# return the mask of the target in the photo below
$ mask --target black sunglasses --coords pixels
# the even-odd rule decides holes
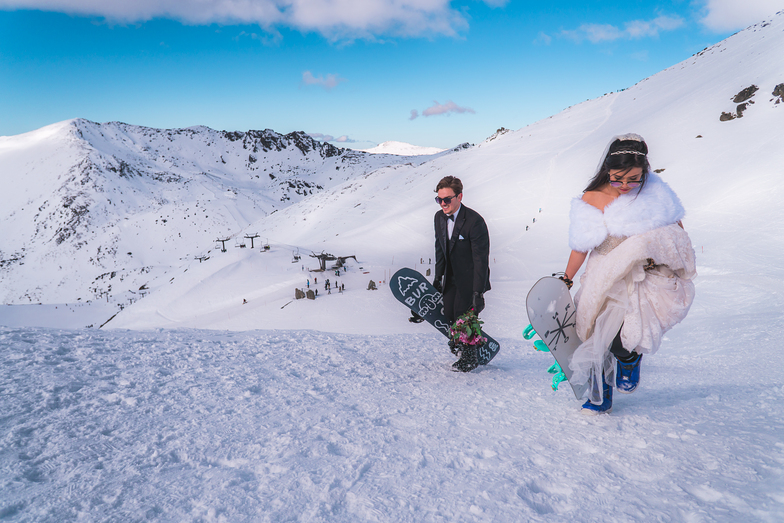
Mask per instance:
[[[441,206],[442,202],[448,205],[450,205],[452,200],[453,199],[457,198],[458,194],[454,196],[446,197],[445,198],[441,198],[437,196],[435,198],[436,203],[440,204]]]

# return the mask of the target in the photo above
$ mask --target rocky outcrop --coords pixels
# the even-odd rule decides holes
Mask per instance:
[[[283,135],[269,129],[261,130],[250,130],[246,132],[233,131],[233,132],[222,131],[221,135],[230,142],[242,142],[242,147],[255,153],[261,152],[282,151],[293,146],[306,156],[313,152],[317,153],[322,158],[330,158],[344,154],[348,150],[339,148],[325,142],[319,142],[302,131],[298,131]]]
[[[738,92],[733,99],[733,103],[740,104],[749,101],[759,89],[756,85],[752,85]]]
[[[722,112],[720,116],[720,121],[728,121],[743,117],[743,113],[745,112],[749,105],[754,104],[753,97],[759,89],[757,85],[752,85],[743,89],[732,98],[733,103],[737,104],[734,112]]]
[[[752,84],[738,92],[732,99],[732,102],[736,104],[735,110],[730,112],[724,111],[720,113],[720,121],[728,121],[743,117],[746,110],[755,103],[754,98],[760,88],[756,85]],[[784,101],[784,82],[775,86],[772,92],[773,97],[770,101],[777,105]]]
[[[775,104],[780,104],[778,103],[784,102],[784,83],[776,85],[772,93],[774,97],[771,101]]]

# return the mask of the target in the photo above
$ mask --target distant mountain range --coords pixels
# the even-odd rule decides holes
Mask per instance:
[[[114,122],[101,124],[77,118],[17,136],[0,138],[0,178],[4,186],[0,208],[3,230],[0,240],[0,297],[3,303],[68,302],[100,299],[121,301],[125,292],[137,290],[153,275],[157,275],[214,246],[216,239],[229,239],[229,247],[245,239],[233,237],[241,230],[261,218],[319,192],[382,167],[424,161],[429,158],[380,155],[334,147],[299,132],[282,135],[271,130],[240,132],[217,131],[206,127],[162,130]]]

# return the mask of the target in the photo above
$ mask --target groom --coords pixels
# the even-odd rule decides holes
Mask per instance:
[[[484,309],[484,293],[491,288],[489,280],[489,234],[484,220],[477,212],[461,204],[463,187],[461,181],[457,177],[446,176],[438,184],[436,201],[442,208],[434,217],[435,235],[435,270],[434,287],[443,294],[444,313],[449,323],[454,323],[456,319],[472,308],[477,315]],[[450,340],[450,349],[461,357],[452,365],[454,371],[469,372],[478,366],[478,357],[476,346],[455,346]]]

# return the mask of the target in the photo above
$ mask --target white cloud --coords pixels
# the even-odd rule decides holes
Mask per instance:
[[[684,20],[677,16],[660,16],[653,20],[653,23],[660,29],[664,31],[668,31],[677,29],[684,26],[685,24]]]
[[[333,39],[372,38],[379,35],[408,36],[424,36],[436,34],[454,36],[468,28],[468,22],[462,11],[451,6],[452,0],[0,0],[0,9],[27,9],[62,12],[77,15],[104,17],[109,20],[124,23],[140,22],[158,18],[174,19],[188,24],[256,24],[264,28],[289,27],[305,32],[316,32]],[[502,7],[509,0],[483,0],[492,7]]]
[[[677,29],[684,25],[684,20],[678,17],[660,16],[650,21],[644,21],[640,20],[629,22],[626,26],[625,32],[629,35],[629,37],[635,39],[647,37],[657,37],[660,31],[669,31]]]
[[[310,71],[304,71],[302,75],[302,83],[306,85],[318,85],[328,91],[332,89],[342,82],[347,81],[335,74],[328,74],[326,77],[322,76],[315,77]]]
[[[707,0],[704,7],[705,15],[700,22],[709,29],[718,32],[723,32],[740,30],[766,19],[784,9],[784,2],[780,0],[746,0],[742,1],[736,0]]]
[[[277,31],[271,28],[261,35],[254,32],[250,33],[243,30],[238,35],[233,38],[235,41],[239,41],[244,38],[250,38],[258,41],[264,45],[277,45],[282,39],[282,35]]]
[[[623,37],[623,33],[620,29],[608,24],[584,24],[578,29],[578,33],[583,33],[581,34],[594,44],[602,41],[612,41]]]
[[[552,37],[545,33],[540,31],[536,39],[535,39],[533,43],[537,45],[544,45],[548,46],[550,45],[552,41]]]
[[[458,106],[450,100],[444,104],[440,104],[436,101],[434,101],[432,106],[426,109],[422,113],[423,116],[430,116],[453,113],[461,114],[465,112],[475,114],[475,112],[472,108]]]
[[[412,109],[410,113],[409,121],[410,120],[415,120],[419,115],[418,110],[414,109]]]
[[[596,43],[626,39],[639,39],[649,37],[658,37],[660,32],[678,29],[684,25],[684,21],[680,17],[660,16],[652,20],[635,20],[625,23],[624,29],[608,24],[584,24],[575,30],[562,30],[559,36],[573,40],[579,43],[585,40]]]

